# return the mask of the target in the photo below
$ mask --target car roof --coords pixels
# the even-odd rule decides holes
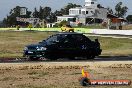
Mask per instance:
[[[82,33],[70,32],[61,32],[57,34],[61,35],[65,34],[70,35],[74,35],[78,34],[83,35]]]

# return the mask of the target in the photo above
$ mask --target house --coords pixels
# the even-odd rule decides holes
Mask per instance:
[[[125,20],[127,19],[121,18],[120,18],[112,14],[107,13],[109,14],[107,14],[108,24],[108,29],[120,29],[121,31],[122,27],[122,24],[127,21]]]
[[[57,23],[58,23],[64,20],[69,22],[71,25],[75,25],[75,26],[79,24],[80,23],[84,24],[82,25],[87,25],[95,23],[102,23],[102,22],[107,20],[107,14],[108,10],[105,8],[98,5],[97,0],[85,0],[85,4],[84,7],[78,7],[69,9],[69,15],[57,16]]]

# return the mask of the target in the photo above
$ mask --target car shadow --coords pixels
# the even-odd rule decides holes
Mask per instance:
[[[132,56],[98,56],[100,57],[96,57],[93,59],[82,58],[80,57],[76,58],[73,60],[66,58],[62,58],[55,60],[51,60],[53,61],[44,59],[43,60],[41,59],[37,61],[29,61],[25,59],[21,58],[23,59],[19,58],[20,59],[12,58],[9,59],[9,58],[4,59],[6,58],[1,58],[0,61],[0,63],[25,63],[29,62],[33,63],[36,62],[34,63],[39,62],[93,62],[98,61],[96,62],[103,61],[132,61]]]
[[[132,61],[132,56],[100,56],[94,59],[96,61]]]
[[[39,60],[42,62],[89,62],[98,61],[96,62],[101,61],[132,61],[132,56],[100,56],[98,57],[97,57],[93,59],[81,58],[82,57],[78,58],[77,58],[73,60],[66,58],[61,58],[57,60],[52,61],[48,60],[42,61],[44,60]]]
[[[63,62],[61,61],[66,62],[64,61],[68,62],[67,61],[71,62],[76,61],[74,62],[78,62],[82,61],[80,62],[93,61],[132,61],[132,56],[98,56],[100,57],[95,57],[94,59],[80,58],[76,58],[75,60],[71,60],[67,58],[57,59],[59,60],[53,62],[57,62]]]

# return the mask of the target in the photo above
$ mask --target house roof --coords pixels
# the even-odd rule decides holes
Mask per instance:
[[[116,15],[108,13],[107,18],[118,18]]]
[[[117,19],[122,21],[126,21],[126,19],[124,18],[118,17],[113,14],[108,13],[107,18],[114,19],[112,18]]]

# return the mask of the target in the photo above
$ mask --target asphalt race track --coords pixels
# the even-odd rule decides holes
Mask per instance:
[[[85,59],[87,58],[77,58],[74,60],[70,60],[67,58],[61,58],[57,60],[53,61],[48,60],[44,59],[41,59],[37,61],[29,61],[23,58],[0,58],[0,63],[21,63],[32,62],[30,63],[37,62],[92,62],[107,61],[132,61],[132,56],[101,56],[99,57],[95,57],[97,58],[90,60]]]

